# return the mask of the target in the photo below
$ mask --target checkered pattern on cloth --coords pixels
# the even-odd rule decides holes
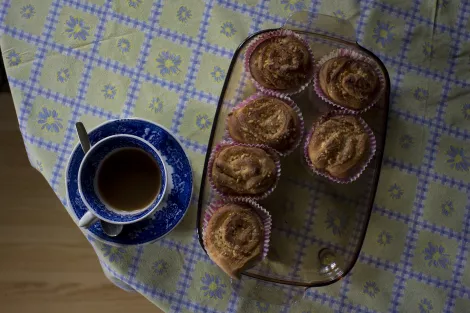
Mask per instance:
[[[357,264],[349,276],[334,285],[308,290],[300,300],[298,290],[286,287],[272,288],[256,282],[233,283],[213,265],[200,247],[194,232],[196,208],[194,204],[180,226],[170,235],[154,244],[141,247],[115,248],[90,239],[105,271],[126,288],[131,287],[168,312],[467,312],[470,305],[470,113],[470,2],[463,0],[412,1],[384,0],[343,1],[261,0],[230,1],[226,0],[191,1],[175,0],[44,0],[39,3],[29,0],[3,0],[0,9],[1,47],[22,133],[31,163],[41,171],[65,206],[64,173],[67,159],[77,141],[73,125],[80,119],[89,129],[108,119],[133,116],[144,117],[167,126],[183,144],[193,164],[196,184],[199,184],[212,119],[231,56],[240,42],[250,34],[263,29],[280,26],[292,12],[300,10],[323,13],[350,20],[356,27],[358,41],[382,59],[390,73],[392,90],[390,120],[383,167],[369,230]],[[244,296],[254,288],[261,293],[257,299]],[[301,251],[311,243],[304,241]]]

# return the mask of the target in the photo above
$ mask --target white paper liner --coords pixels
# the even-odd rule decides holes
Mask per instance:
[[[265,97],[267,96],[276,98],[282,101],[291,107],[297,115],[299,119],[299,126],[298,124],[299,131],[297,140],[294,143],[288,150],[281,151],[273,147],[270,147],[277,151],[282,158],[290,154],[299,146],[304,134],[304,120],[301,111],[294,101],[286,96],[280,95],[269,95],[259,92],[252,95],[238,104],[233,108],[231,112],[235,111],[245,106],[255,100],[261,97]],[[227,126],[227,132],[230,137],[236,142],[238,142],[231,136]],[[226,118],[226,125],[228,125],[229,114]]]
[[[211,218],[215,212],[223,206],[230,203],[239,204],[244,206],[248,206],[253,209],[256,213],[260,217],[263,224],[264,231],[263,250],[262,257],[260,261],[264,260],[267,256],[269,251],[270,243],[270,239],[272,224],[272,218],[269,212],[255,201],[247,199],[240,200],[233,201],[227,200],[221,200],[211,203],[204,213],[203,226],[203,242],[205,247],[206,245],[205,241],[206,235],[205,230]]]
[[[245,70],[254,84],[256,89],[268,95],[278,96],[281,95],[286,95],[290,96],[301,92],[309,86],[312,81],[314,77],[315,71],[315,61],[313,53],[307,41],[303,39],[300,35],[290,30],[282,29],[284,30],[278,30],[262,34],[251,42],[247,48],[245,55]],[[271,89],[263,86],[255,79],[251,73],[250,64],[250,59],[253,52],[254,52],[258,45],[265,41],[274,37],[278,37],[280,36],[294,36],[304,44],[307,48],[311,57],[312,63],[311,73],[309,79],[302,85],[298,87],[288,90],[283,90]]]
[[[350,183],[354,181],[360,177],[374,156],[376,151],[376,139],[374,134],[372,130],[364,120],[360,117],[356,115],[343,111],[330,111],[324,115],[319,118],[310,131],[304,142],[304,157],[310,169],[315,173],[332,181],[337,183],[344,184]],[[334,116],[353,116],[359,120],[364,129],[368,134],[370,143],[369,148],[369,155],[367,159],[361,165],[357,167],[355,173],[348,177],[344,178],[339,178],[332,175],[325,171],[319,170],[315,168],[310,159],[308,153],[308,147],[316,126]]]
[[[208,173],[207,173],[211,187],[216,193],[225,198],[230,199],[233,201],[254,200],[260,200],[265,199],[268,195],[272,193],[276,187],[279,181],[281,173],[281,165],[279,155],[277,151],[265,145],[260,145],[244,144],[232,142],[222,142],[217,145],[213,150],[210,158],[208,164]],[[274,184],[268,190],[261,194],[257,195],[235,195],[226,193],[218,189],[215,185],[212,178],[212,170],[214,161],[216,156],[221,149],[230,146],[238,146],[259,148],[262,149],[270,155],[273,159],[275,163],[276,167],[276,179]]]
[[[383,95],[385,89],[386,83],[385,76],[383,72],[380,68],[378,64],[374,60],[359,53],[353,50],[342,48],[330,52],[328,55],[322,57],[318,63],[316,67],[313,81],[314,89],[317,95],[324,101],[334,106],[339,109],[347,112],[353,114],[357,114],[364,113],[375,105],[380,99]],[[322,89],[320,85],[319,79],[319,75],[322,65],[329,60],[341,56],[345,56],[350,57],[356,60],[366,62],[371,65],[374,69],[379,79],[380,89],[376,96],[365,108],[358,110],[352,109],[335,102],[326,95]]]

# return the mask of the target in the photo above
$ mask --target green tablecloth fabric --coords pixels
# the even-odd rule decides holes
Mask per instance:
[[[202,252],[195,233],[196,205],[192,205],[183,222],[165,239],[143,247],[117,248],[89,239],[107,274],[121,286],[139,292],[167,312],[463,312],[470,312],[470,96],[470,2],[462,0],[408,1],[404,0],[364,1],[248,0],[242,1],[152,0],[3,0],[0,10],[1,49],[25,145],[32,165],[40,171],[66,207],[64,173],[68,156],[77,142],[74,126],[76,121],[83,121],[89,129],[109,119],[134,116],[155,121],[172,130],[182,142],[192,162],[197,194],[209,135],[218,98],[233,51],[248,35],[263,29],[277,27],[294,11],[303,10],[327,14],[351,21],[356,28],[358,41],[382,59],[390,73],[392,92],[388,134],[379,186],[367,236],[358,262],[350,275],[334,285],[309,290],[303,299],[289,305],[277,305],[292,296],[292,292],[274,292],[261,301],[239,296],[244,290],[234,291],[230,281]]]

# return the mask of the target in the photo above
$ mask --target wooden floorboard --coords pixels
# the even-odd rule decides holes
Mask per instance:
[[[0,313],[34,313],[38,312],[57,313],[96,313],[111,312],[115,313],[148,312],[162,312],[140,295],[125,292],[111,284],[104,275],[93,250],[74,223],[43,177],[30,166],[18,127],[18,124],[10,93],[0,93]]]

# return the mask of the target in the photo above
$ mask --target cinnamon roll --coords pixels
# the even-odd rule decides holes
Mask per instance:
[[[238,278],[240,273],[245,269],[252,266],[262,258],[264,234],[264,227],[261,219],[253,209],[247,206],[236,204],[226,204],[215,212],[210,219],[204,233],[204,243],[209,256],[222,270],[234,278]]]
[[[235,146],[226,146],[217,151],[213,163],[211,176],[214,187],[221,192],[229,195],[250,196],[262,195],[275,185],[277,178],[277,168],[276,163],[272,155],[260,148],[234,145]]]
[[[370,104],[380,91],[380,82],[377,74],[374,70],[373,66],[366,62],[344,56],[340,56],[327,61],[320,67],[319,78],[320,87],[327,96],[334,102],[342,106],[355,110],[359,110],[364,108]]]
[[[259,44],[252,53],[249,62],[251,74],[256,81],[264,87],[271,89],[286,91],[287,90],[299,87],[308,82],[312,75],[313,71],[313,61],[310,53],[306,45],[299,39],[291,35],[278,36],[267,39]]]
[[[308,144],[308,156],[311,162],[316,169],[326,171],[331,175],[338,178],[346,178],[357,166],[362,165],[369,153],[370,142],[369,137],[364,128],[356,116],[348,115],[341,116],[334,116],[316,125],[312,135]]]
[[[244,106],[231,112],[228,116],[227,124],[230,135],[235,141],[250,144],[264,144],[269,146],[282,152],[288,150],[293,147],[298,140],[300,135],[300,127],[299,129],[300,120],[298,115],[293,108],[283,101],[277,98],[268,96],[262,96],[251,101]]]

